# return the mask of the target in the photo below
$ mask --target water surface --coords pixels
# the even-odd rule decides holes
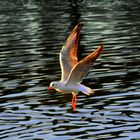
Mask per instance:
[[[77,1],[72,0],[68,1],[53,1],[55,0],[47,1],[43,0],[39,1],[33,0],[28,1],[20,0],[15,2],[11,0],[0,1],[0,111],[0,139],[9,140],[19,139],[22,140],[36,139],[55,140],[79,140],[83,139],[94,140],[117,140],[140,139],[140,133],[140,64],[139,66],[140,59],[139,55],[140,43],[139,39],[140,35],[140,1],[135,2],[128,0],[127,3],[122,0],[114,1],[109,0],[95,1],[90,0],[84,1]],[[78,97],[77,106],[77,111],[73,113],[71,106],[71,95],[63,95],[57,92],[49,92],[47,88],[50,82],[55,80],[59,80],[61,72],[60,68],[58,55],[61,48],[71,30],[78,21],[82,24],[80,38],[80,44],[78,52],[78,58],[81,59],[97,48],[102,43],[106,44],[104,50],[100,57],[83,81],[84,84],[94,89],[96,93],[92,96],[88,97],[80,93]]]

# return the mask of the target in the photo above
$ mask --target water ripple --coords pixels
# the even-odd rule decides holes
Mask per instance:
[[[113,140],[140,139],[140,90],[139,71],[140,67],[139,62],[140,61],[138,52],[140,47],[139,37],[140,35],[139,30],[140,26],[139,23],[140,19],[139,14],[139,1],[133,2],[129,0],[127,3],[121,0],[115,2],[102,0],[103,1],[94,1],[90,0],[84,1],[47,1],[43,0],[39,1],[19,1],[15,2],[6,0],[0,3],[0,112],[0,139],[9,140],[18,139],[22,140],[33,139],[43,139],[54,140],[58,139],[65,140],[79,139],[98,140],[110,139]],[[104,43],[105,47],[102,54],[88,74],[82,82],[95,90],[95,95],[88,97],[79,92],[77,104],[77,111],[73,113],[71,106],[71,94],[67,95],[62,95],[55,91],[49,92],[47,88],[50,82],[60,78],[59,52],[67,36],[78,20],[82,25],[81,29],[79,50],[78,55],[79,60],[87,55],[97,48],[99,44]]]

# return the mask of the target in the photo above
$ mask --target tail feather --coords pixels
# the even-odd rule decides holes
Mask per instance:
[[[82,92],[87,95],[91,95],[95,93],[94,90],[88,87],[85,88],[85,89],[80,92]]]

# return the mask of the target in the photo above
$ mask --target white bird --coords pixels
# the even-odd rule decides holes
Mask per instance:
[[[48,86],[48,90],[53,89],[63,93],[72,93],[73,96],[72,101],[72,107],[75,112],[76,108],[76,104],[77,96],[78,92],[81,92],[87,95],[90,95],[94,93],[93,89],[90,88],[82,84],[81,83],[83,78],[87,73],[89,70],[93,65],[95,61],[99,56],[101,52],[103,49],[103,45],[102,45],[99,47],[93,52],[86,57],[82,59],[82,60],[78,62],[77,55],[77,49],[79,42],[79,36],[80,28],[80,24],[78,23],[72,31],[68,37],[65,44],[60,52],[59,59],[61,67],[61,80],[59,81],[55,81],[51,82],[49,88]]]

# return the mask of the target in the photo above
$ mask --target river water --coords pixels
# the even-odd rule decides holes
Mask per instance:
[[[33,139],[46,140],[80,140],[84,139],[89,140],[136,140],[140,139],[140,53],[140,0],[129,0],[125,1],[121,0],[58,0],[20,0],[16,1],[12,0],[0,0],[0,112],[0,139],[7,140],[29,140]],[[77,104],[77,112],[73,111],[71,105],[71,94],[63,95],[55,91],[49,92],[47,88],[50,82],[56,80],[60,79],[61,73],[58,56],[60,50],[68,35],[77,22],[81,22],[80,45],[78,51],[78,56],[79,60],[86,56],[98,47],[102,42],[105,47],[100,57],[84,79],[82,83],[96,90],[94,96],[87,96],[79,93]]]

